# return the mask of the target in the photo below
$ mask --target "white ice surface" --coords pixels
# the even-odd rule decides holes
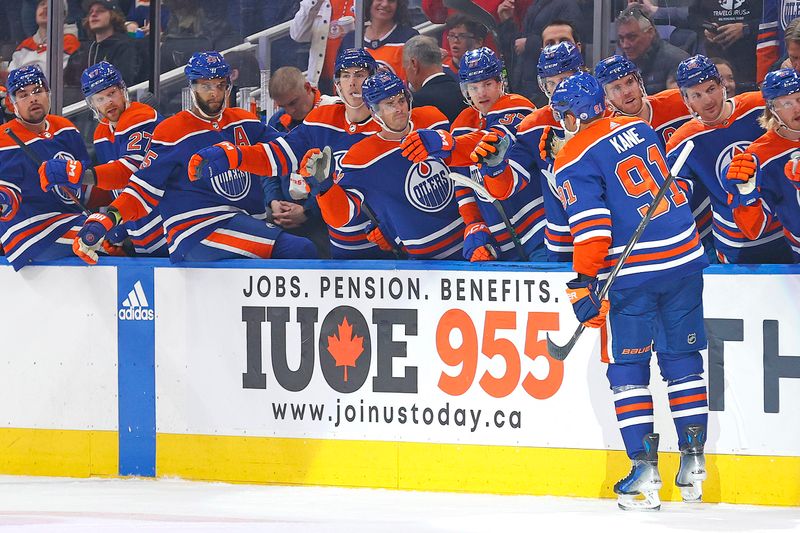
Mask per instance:
[[[477,533],[500,533],[515,532],[558,533],[616,531],[627,533],[694,532],[792,531],[800,529],[800,508],[788,508],[718,504],[689,505],[665,502],[660,512],[625,512],[617,510],[615,501],[548,497],[508,496],[311,487],[265,486],[191,482],[179,480],[34,478],[0,476],[0,531],[49,532],[108,532],[123,533],[145,531],[174,532],[238,532],[247,531],[291,533],[426,533],[430,532]]]

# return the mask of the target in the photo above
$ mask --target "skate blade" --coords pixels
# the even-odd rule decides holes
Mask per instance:
[[[636,495],[618,495],[618,507],[623,510],[646,511],[658,511],[662,507],[658,493],[654,491],[649,491]]]
[[[681,493],[682,498],[684,502],[689,503],[702,503],[702,481],[694,481],[691,485],[678,487]]]

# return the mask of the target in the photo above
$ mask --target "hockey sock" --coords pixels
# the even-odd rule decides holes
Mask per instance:
[[[686,436],[686,426],[693,424],[700,424],[707,428],[708,411],[707,390],[705,382],[701,375],[693,375],[677,380],[668,382],[668,396],[671,410],[678,436],[679,448],[687,445]]]
[[[651,394],[648,388],[640,386],[613,387],[613,396],[616,414],[621,434],[624,442],[627,455],[632,459],[640,453],[644,452],[643,443],[644,436],[654,431],[653,402]]]

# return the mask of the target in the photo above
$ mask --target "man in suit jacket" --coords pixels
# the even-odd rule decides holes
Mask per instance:
[[[408,83],[413,93],[413,107],[420,107],[429,105],[437,108],[452,122],[466,106],[462,96],[457,80],[443,71],[441,50],[433,38],[420,35],[409,39],[404,46],[403,57],[404,67],[408,79]]]

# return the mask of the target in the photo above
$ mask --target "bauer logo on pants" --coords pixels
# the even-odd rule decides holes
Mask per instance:
[[[141,281],[136,281],[133,287],[121,304],[121,308],[118,311],[118,318],[121,320],[154,320],[154,312],[149,303],[142,286]]]

